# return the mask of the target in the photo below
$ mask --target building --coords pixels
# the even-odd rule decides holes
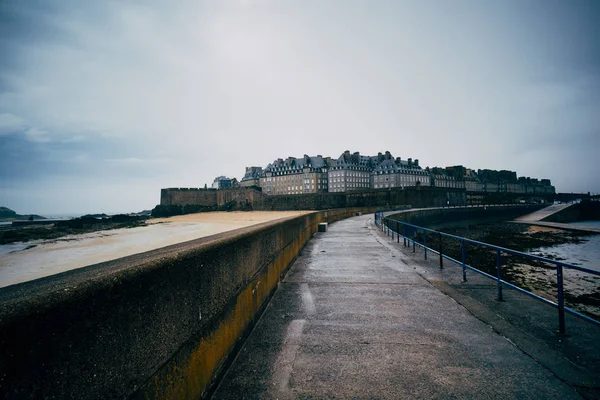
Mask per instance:
[[[378,153],[378,161],[376,166],[371,173],[371,188],[377,189],[386,188],[404,187],[425,186],[430,186],[430,180],[429,173],[420,167],[418,159],[412,160],[412,157],[407,160],[403,160],[399,157],[395,159],[388,150],[384,155]]]
[[[268,195],[281,195],[328,192],[328,170],[332,162],[330,158],[319,155],[311,157],[305,155],[301,158],[288,157],[286,160],[280,159],[276,160],[265,168],[260,178],[260,185],[264,193]]]
[[[260,186],[260,177],[263,171],[262,167],[254,166],[250,166],[252,167],[247,167],[244,175],[239,184],[242,187],[256,186]]]
[[[326,192],[339,193],[370,189],[379,189],[430,186],[448,189],[462,189],[474,195],[483,196],[487,193],[540,194],[554,194],[556,189],[551,185],[550,180],[518,177],[515,171],[481,169],[476,171],[460,165],[451,166],[443,168],[437,167],[422,169],[419,165],[419,160],[394,158],[390,152],[380,153],[376,156],[362,156],[359,152],[351,153],[347,150],[335,160],[319,155],[310,157],[306,155],[301,158],[289,157],[275,160],[264,169],[260,167],[247,167],[239,186],[248,186],[259,185],[266,195],[291,195],[309,193],[322,193]],[[219,187],[225,187],[226,182]]]
[[[328,177],[329,192],[342,192],[369,189],[371,172],[376,164],[377,156],[361,156],[357,151],[351,155],[349,151],[345,151],[336,161],[334,165],[329,168]]]
[[[223,189],[230,188],[233,186],[232,181],[233,180],[229,178],[224,176],[220,176],[215,178],[213,182],[211,187],[214,189]]]
[[[462,189],[466,188],[465,182],[466,170],[463,166],[454,166],[445,168],[435,167],[429,169],[431,186],[443,188]]]
[[[467,192],[482,192],[483,190],[483,185],[479,179],[476,172],[475,171],[470,169],[466,169],[465,178],[464,176],[465,184],[465,188]]]

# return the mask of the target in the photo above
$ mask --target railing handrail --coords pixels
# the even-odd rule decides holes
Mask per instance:
[[[422,227],[391,218],[384,217],[385,220],[396,222],[421,230],[441,235],[470,243],[487,247],[502,251],[502,252],[533,259],[539,261],[562,266],[565,267],[600,276],[600,271],[595,270],[563,262],[558,260],[554,260],[528,253],[526,253],[511,249],[463,237],[442,232],[427,228]]]
[[[594,275],[600,276],[600,271],[590,269],[563,262],[486,243],[426,228],[384,216],[382,211],[375,212],[375,224],[383,229],[387,229],[388,235],[391,231],[393,241],[395,233],[399,242],[401,235],[404,240],[404,246],[408,242],[409,248],[411,240],[414,253],[417,244],[424,249],[424,256],[427,260],[427,250],[440,255],[440,268],[443,268],[443,258],[463,266],[463,280],[466,281],[466,268],[497,281],[498,287],[498,300],[502,300],[502,286],[505,285],[536,299],[541,301],[545,304],[558,308],[559,314],[559,333],[565,333],[565,322],[564,315],[565,311],[589,322],[600,325],[600,321],[564,306],[564,299],[563,267],[576,270]],[[555,265],[556,271],[558,298],[557,303],[528,291],[502,279],[501,272],[501,253],[511,254]],[[497,255],[497,276],[495,277],[466,263],[466,253],[465,242],[494,249]],[[442,236],[461,241],[462,262],[442,253],[442,246]],[[439,238],[440,246],[440,252],[427,246],[427,232],[433,233]],[[396,224],[399,231],[400,225],[410,228],[413,237],[406,236],[406,228],[404,234],[394,231],[386,221]],[[425,232],[424,243],[417,243],[415,234],[420,230]]]

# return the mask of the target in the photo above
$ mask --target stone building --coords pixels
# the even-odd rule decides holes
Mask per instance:
[[[361,156],[358,151],[352,154],[348,151],[345,151],[330,168],[328,172],[328,178],[329,192],[342,192],[366,189],[370,189],[370,175],[376,164],[377,160],[377,156]]]
[[[250,167],[246,167],[245,174],[241,180],[239,185],[242,187],[256,186],[260,186],[260,177],[263,171],[262,167],[256,166],[252,166]]]
[[[220,176],[215,178],[213,182],[211,187],[214,189],[224,189],[233,187],[232,183],[232,179],[229,178],[224,176]]]
[[[442,168],[437,167],[422,169],[418,160],[394,158],[389,151],[373,156],[362,156],[359,152],[351,153],[345,150],[336,161],[320,155],[312,157],[277,159],[263,170],[259,167],[248,167],[240,185],[245,186],[259,185],[265,195],[289,195],[309,193],[340,192],[347,192],[359,190],[428,186],[451,189],[462,189],[471,193],[497,193],[552,194],[556,190],[547,179],[517,178],[516,172],[505,170],[496,171],[487,169],[475,171],[459,165]]]
[[[384,155],[378,153],[378,161],[376,166],[373,170],[371,176],[371,188],[375,189],[401,187],[422,186],[430,186],[430,182],[429,173],[421,168],[417,159],[408,158],[408,160],[403,160],[399,157],[395,159],[388,150]]]
[[[443,188],[465,189],[465,184],[466,168],[462,166],[453,166],[444,168],[434,167],[429,170],[430,176],[431,186]]]
[[[465,188],[467,192],[482,192],[483,190],[483,185],[479,179],[475,171],[471,169],[466,169],[466,173],[464,178],[465,182]]]
[[[288,157],[287,159],[277,159],[266,167],[260,178],[260,185],[264,193],[268,195],[301,194],[308,193],[319,193],[328,192],[328,172],[331,162],[330,158],[319,155],[311,157],[305,154],[303,158]]]

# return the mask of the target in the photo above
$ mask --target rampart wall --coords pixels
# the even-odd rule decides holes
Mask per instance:
[[[409,204],[415,207],[428,207],[449,205],[466,205],[467,201],[465,190],[422,187],[414,188],[374,189],[344,193],[324,193],[293,195],[284,195],[268,196],[255,189],[230,189],[220,190],[188,189],[161,189],[161,205],[179,205],[196,204],[208,206],[221,206],[233,200],[242,205],[249,203],[254,210],[319,210],[350,207],[392,207]]]
[[[161,194],[160,205],[187,205],[189,204],[207,206],[213,206],[218,204],[218,191],[214,189],[178,188],[171,188],[167,189],[161,189]]]
[[[245,334],[255,322],[264,306],[276,288],[282,275],[322,222],[333,222],[353,215],[357,212],[373,212],[376,208],[345,208],[311,213],[195,240],[0,289],[0,397],[10,399],[196,399],[206,395]]]

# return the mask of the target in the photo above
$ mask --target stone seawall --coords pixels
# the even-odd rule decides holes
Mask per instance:
[[[550,222],[568,223],[585,220],[600,220],[600,201],[584,201],[572,205],[565,209],[555,213],[544,219],[541,221]]]
[[[507,221],[534,211],[543,207],[538,205],[514,205],[512,206],[490,206],[470,207],[448,208],[442,208],[423,210],[409,210],[388,216],[392,219],[398,220],[415,225],[433,229],[440,229],[445,227],[454,226],[466,223],[472,224]]]
[[[71,398],[102,399],[196,399],[205,395],[245,333],[252,327],[285,271],[317,229],[319,222],[331,222],[351,216],[358,212],[374,212],[375,208],[347,208],[318,212],[199,239],[5,288],[0,292],[0,394],[6,399]]]

